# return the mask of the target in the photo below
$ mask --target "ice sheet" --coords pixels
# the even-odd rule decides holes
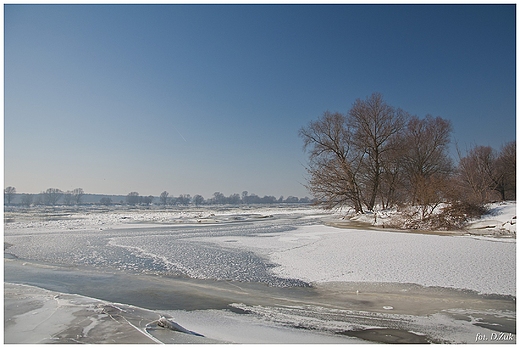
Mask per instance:
[[[87,265],[161,274],[182,274],[201,279],[229,279],[243,281],[260,281],[277,286],[298,285],[297,280],[308,282],[352,281],[415,283],[426,286],[440,286],[474,290],[483,293],[516,295],[516,274],[515,270],[516,238],[480,238],[473,236],[447,236],[360,229],[343,229],[325,226],[318,222],[324,213],[307,207],[285,209],[274,207],[248,209],[230,208],[183,211],[130,211],[80,212],[77,218],[70,217],[49,221],[20,218],[6,225],[5,241],[14,245],[6,250],[21,258],[69,264]],[[516,210],[516,204],[509,202],[497,205],[489,216],[483,216],[482,223],[492,218],[497,221],[512,221]],[[198,217],[210,217],[221,222],[212,224],[190,223]],[[118,222],[116,228],[95,229],[97,223]],[[89,228],[74,229],[75,223]],[[181,219],[184,223],[170,223],[176,219]],[[39,223],[52,225],[33,227]],[[149,224],[150,220],[162,223]],[[53,230],[61,223],[61,229]]]
[[[436,286],[475,290],[482,293],[491,293],[516,295],[516,269],[515,265],[516,239],[485,239],[469,236],[448,236],[352,229],[340,229],[321,225],[300,227],[296,230],[272,235],[268,238],[237,237],[231,246],[243,249],[250,249],[267,256],[274,263],[280,265],[272,270],[280,277],[295,278],[310,282],[350,281],[415,283],[426,286]],[[215,237],[213,241],[224,244],[226,239]]]
[[[446,336],[450,342],[472,342],[476,333],[486,333],[505,315],[502,327],[511,327],[511,321],[515,321],[515,313],[510,310],[512,299],[499,297],[506,307],[495,313],[484,313],[480,307],[474,314],[445,312],[438,305],[444,301],[443,296],[435,304],[426,297],[416,297],[419,308],[428,308],[432,312],[411,314],[414,310],[403,305],[400,286],[410,287],[416,284],[433,287],[468,289],[483,293],[516,295],[515,273],[516,239],[458,235],[446,236],[361,228],[362,224],[350,229],[325,226],[322,219],[329,221],[342,217],[307,208],[203,209],[180,211],[79,211],[67,213],[58,208],[42,215],[35,211],[9,216],[10,222],[5,224],[4,253],[11,263],[36,271],[31,262],[50,269],[57,265],[72,270],[84,266],[106,276],[110,271],[134,279],[139,274],[158,278],[179,274],[209,282],[220,279],[244,293],[239,282],[259,282],[263,286],[299,286],[313,283],[318,286],[309,289],[320,294],[320,300],[326,299],[326,305],[317,306],[313,297],[299,309],[258,299],[240,308],[250,315],[232,313],[225,310],[227,302],[212,310],[173,311],[168,314],[183,320],[178,324],[192,331],[205,333],[205,339],[241,343],[336,342],[339,336],[330,334],[331,327],[319,318],[330,316],[332,308],[347,319],[338,321],[336,329],[345,331],[370,328],[381,319],[393,318],[401,325],[369,333],[382,337],[395,334],[395,339],[420,340],[425,333],[442,341],[443,332],[431,328],[437,325],[450,328],[451,334]],[[90,304],[85,303],[71,311],[75,300],[67,299],[67,306],[48,295],[45,300],[34,298],[25,303],[24,312],[11,311],[8,319],[17,323],[9,328],[10,339],[23,342],[27,328],[42,336],[32,336],[31,340],[41,342],[57,337],[82,341],[105,342],[100,332],[108,329],[110,342],[125,342],[124,331],[131,343],[151,340],[138,329],[142,319],[156,320],[157,312],[136,312],[119,322],[109,321]],[[197,338],[175,335],[171,338],[158,328],[153,337],[192,344]],[[509,204],[503,206],[487,219],[501,220],[514,211]],[[298,330],[302,323],[307,323],[311,331],[326,327],[321,334],[313,335],[306,330]],[[364,294],[363,283],[386,284],[380,289],[376,287]],[[155,293],[148,283],[136,290],[148,295]],[[396,284],[400,285],[390,294],[385,292]],[[117,290],[111,302],[122,297]],[[47,315],[51,319],[47,322],[37,315]],[[210,292],[208,301],[214,298],[215,292]],[[59,281],[51,274],[50,282]],[[367,324],[360,325],[359,317]],[[67,280],[75,280],[73,273]],[[474,308],[470,300],[467,308]],[[239,332],[228,328],[238,327]]]
[[[227,311],[153,311],[118,303],[112,303],[78,295],[64,294],[45,290],[36,287],[6,283],[4,297],[6,305],[5,343],[156,343],[318,343],[365,343],[356,338],[337,336],[332,334],[301,330],[261,320],[253,316],[246,316]],[[175,327],[182,327],[186,332],[168,329],[157,325],[158,319],[165,316],[171,319]]]

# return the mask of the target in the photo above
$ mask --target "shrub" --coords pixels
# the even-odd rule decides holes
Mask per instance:
[[[441,209],[441,213],[431,216],[432,224],[436,229],[451,230],[464,228],[470,219],[474,218],[478,218],[487,213],[487,209],[483,205],[479,204],[457,201],[459,202],[454,202]]]

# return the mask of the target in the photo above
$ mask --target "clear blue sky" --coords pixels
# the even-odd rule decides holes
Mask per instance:
[[[227,195],[245,190],[260,195],[309,196],[304,186],[306,174],[304,166],[307,162],[297,131],[327,110],[347,113],[355,100],[380,91],[388,103],[423,118],[428,113],[452,120],[454,128],[453,138],[463,148],[477,144],[499,147],[516,137],[515,5],[431,5],[74,5],[4,5],[5,47],[4,186],[15,186],[18,192],[38,193],[52,186],[67,191],[79,187],[90,193],[159,195],[164,189],[172,194],[201,194],[208,199],[217,190]]]

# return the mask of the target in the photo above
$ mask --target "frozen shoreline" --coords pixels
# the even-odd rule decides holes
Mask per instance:
[[[338,336],[328,333],[313,332],[265,322],[253,317],[248,317],[228,311],[209,310],[195,311],[150,310],[126,304],[116,303],[74,294],[66,294],[26,285],[4,283],[4,305],[5,316],[4,343],[24,343],[28,344],[41,343],[131,344],[162,343],[189,344],[226,343],[261,343],[265,344],[282,343],[365,343],[362,339]],[[165,318],[173,325],[170,329],[157,324],[160,317]]]
[[[504,240],[500,241],[480,240],[470,237],[446,236],[349,230],[342,233],[334,229],[305,227],[294,233],[294,237],[312,238],[316,232],[321,233],[330,232],[315,242],[301,246],[299,250],[293,249],[275,253],[272,260],[282,265],[274,270],[279,276],[289,276],[312,282],[324,282],[337,281],[414,283],[425,286],[435,286],[473,290],[480,293],[516,295],[515,240]]]
[[[516,320],[515,301],[506,298],[486,297],[472,293],[440,288],[428,288],[402,284],[330,283],[319,285],[312,297],[301,297],[296,294],[280,297],[273,294],[257,293],[251,288],[242,288],[229,303],[234,310],[187,310],[147,309],[142,307],[78,295],[46,290],[32,286],[4,283],[5,326],[4,337],[5,343],[214,343],[369,343],[359,338],[382,343],[474,343],[478,334],[490,337],[497,331],[507,333],[508,341],[502,340],[495,343],[514,343],[516,339],[514,333]],[[158,321],[163,316],[172,322],[173,330],[160,327]],[[225,284],[223,288],[212,290],[227,292]]]
[[[514,306],[516,294],[516,239],[513,234],[508,238],[455,234],[425,234],[363,228],[359,222],[352,223],[348,229],[324,225],[338,217],[307,206],[290,209],[270,208],[212,210],[68,212],[58,210],[34,216],[15,213],[9,216],[12,221],[4,225],[4,257],[10,257],[9,274],[44,274],[43,269],[24,264],[24,259],[49,263],[41,285],[65,281],[78,282],[84,275],[74,265],[93,267],[99,274],[96,279],[114,279],[106,273],[108,264],[131,265],[129,274],[123,269],[110,271],[128,278],[119,285],[141,292],[170,290],[163,296],[193,296],[194,284],[185,283],[182,294],[179,283],[161,283],[161,268],[154,268],[158,273],[151,272],[145,267],[163,267],[169,262],[178,262],[197,279],[209,285],[203,296],[210,301],[217,300],[249,315],[228,312],[227,307],[163,312],[177,317],[187,329],[207,333],[209,337],[204,338],[154,331],[162,339],[194,343],[225,342],[248,343],[360,343],[359,338],[311,333],[319,327],[335,328],[341,331],[369,329],[384,318],[400,329],[391,333],[395,339],[418,343],[425,339],[412,333],[421,332],[441,342],[473,343],[476,333],[493,332],[482,327],[510,329],[516,321]],[[108,303],[92,292],[92,298],[48,292],[42,289],[4,283],[5,315],[6,325],[6,342],[48,342],[51,332],[62,341],[78,339],[82,342],[107,343],[111,342],[154,343],[153,339],[129,324],[142,328],[143,321],[156,321],[159,312],[125,305],[133,314],[115,322],[101,310]],[[272,277],[303,280],[314,285],[311,291],[315,297],[303,299],[303,292],[277,292],[273,303],[264,291],[238,278],[228,283],[225,277],[255,272],[265,265]],[[509,203],[502,212],[473,223],[484,234],[512,221],[517,207]],[[143,279],[137,289],[137,271],[157,283],[155,287]],[[451,336],[433,328],[446,324],[454,330]],[[117,290],[110,301],[126,302]],[[242,332],[225,331],[227,326],[238,326]],[[212,283],[212,274],[224,277],[219,283]],[[52,263],[65,265],[62,271],[53,270]],[[117,332],[128,332],[127,340]],[[16,284],[25,278],[11,278]],[[311,329],[302,331],[294,328],[300,326]],[[373,332],[384,337],[388,332]],[[458,312],[460,300],[465,303]]]
[[[294,278],[313,283],[320,283],[337,281],[352,282],[383,282],[414,283],[425,286],[434,286],[473,290],[482,293],[511,295],[516,296],[516,239],[485,239],[469,236],[447,236],[353,229],[341,229],[321,225],[299,227],[297,230],[272,234],[270,238],[235,237],[233,244],[225,243],[227,239],[218,237],[201,239],[205,241],[217,243],[235,248],[250,249],[269,258],[272,262],[279,265],[272,270],[280,277]]]
[[[53,232],[66,235],[77,233],[83,239],[87,236],[102,235],[107,230],[157,228],[163,226],[223,226],[237,222],[272,221],[272,226],[286,217],[296,218],[300,221],[294,230],[261,234],[228,236],[188,237],[192,241],[215,245],[222,250],[250,251],[265,258],[277,265],[271,272],[280,277],[303,280],[312,283],[342,281],[414,283],[425,286],[435,286],[474,290],[481,293],[516,295],[516,202],[494,204],[490,214],[471,224],[471,228],[480,231],[480,235],[463,235],[463,230],[442,235],[413,233],[406,231],[377,230],[356,227],[356,220],[351,228],[337,228],[324,225],[324,221],[346,223],[336,215],[332,215],[311,207],[258,207],[254,208],[226,207],[221,210],[194,208],[170,211],[158,210],[101,211],[60,214],[59,210],[41,217],[21,214],[11,215],[15,221],[5,224],[5,242],[19,239],[22,244],[30,241],[24,235],[40,236]],[[160,260],[168,260],[167,248],[162,248],[167,236],[161,237],[154,245],[148,237],[134,237],[130,232],[116,236],[108,234],[109,245],[132,249]],[[514,238],[498,238],[482,236],[487,232],[491,233],[504,226]],[[91,242],[87,240],[85,247],[91,248]]]
[[[36,232],[61,231],[96,230],[166,225],[189,224],[214,224],[248,220],[270,217],[274,215],[293,215],[318,216],[331,215],[321,209],[306,205],[289,205],[280,207],[276,205],[272,206],[204,206],[198,207],[194,206],[162,208],[158,207],[143,209],[132,207],[111,207],[107,208],[99,207],[68,207],[33,208],[29,210],[22,208],[15,208],[4,213],[4,229],[11,231],[32,231]]]

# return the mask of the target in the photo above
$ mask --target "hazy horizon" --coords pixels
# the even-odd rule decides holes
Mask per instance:
[[[91,194],[125,195],[129,192],[157,196],[164,190],[175,196],[187,193],[210,198],[216,190],[228,195],[245,191],[259,195],[311,197],[305,188],[307,158],[297,131],[329,110],[347,113],[355,100],[379,91],[388,103],[421,118],[428,114],[449,119],[453,125],[453,138],[463,150],[474,145],[488,145],[498,150],[503,143],[516,139],[516,5],[344,5],[4,5],[4,186],[13,186],[21,193],[39,193],[51,187],[66,191],[80,188]]]
[[[171,193],[166,190],[162,190],[168,192],[169,196],[167,197],[177,197],[181,195],[190,195],[192,199],[196,195],[201,195],[205,200],[212,198],[214,195],[214,193],[220,192],[226,197],[236,194],[242,195],[242,192],[223,192],[217,190],[210,194],[204,195],[197,193],[184,192],[179,194],[175,193]],[[119,196],[123,197],[128,196],[129,193],[133,192],[137,192],[141,196],[152,196],[155,198],[159,198],[162,192],[155,194],[143,194],[137,191],[132,191],[125,193],[111,193],[89,192],[85,192],[81,195],[102,196]],[[290,195],[286,196],[282,195],[278,195],[274,193],[259,193],[245,190],[243,191],[247,191],[249,197],[250,196],[255,195],[261,198],[268,196],[272,196],[278,199],[282,196],[285,200],[289,197],[306,198],[313,199],[312,195],[308,193],[304,196],[300,196]],[[43,189],[37,192],[22,192],[17,190],[14,194],[16,196],[20,196],[24,194],[29,194],[36,195],[44,193],[49,188]],[[62,193],[67,193],[67,191],[71,192],[73,190],[62,190]],[[59,187],[51,187],[53,188],[60,189]],[[16,201],[13,203],[21,203]],[[62,199],[60,197],[60,202]]]

